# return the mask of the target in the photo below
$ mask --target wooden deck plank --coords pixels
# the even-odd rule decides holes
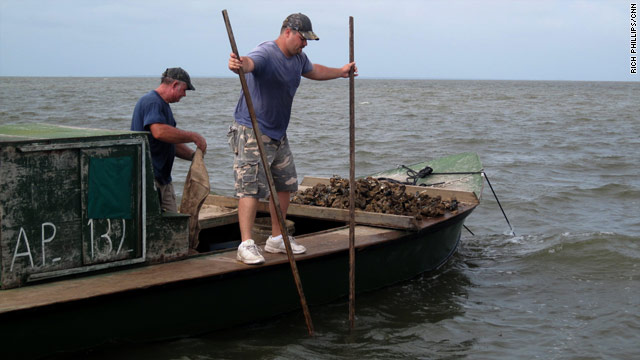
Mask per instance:
[[[401,229],[418,229],[418,224],[414,217],[376,213],[360,211],[356,211],[355,219],[356,223],[377,226]],[[318,219],[347,222],[349,221],[349,216],[348,209],[338,209],[290,203],[287,213],[288,216],[298,216]],[[210,195],[209,198],[221,207],[236,208],[238,205],[238,199],[227,197],[214,195]],[[259,201],[257,210],[261,212],[268,212],[269,203],[266,201]]]
[[[199,213],[199,223],[201,229],[206,229],[238,222],[237,209],[219,206],[210,201],[211,196],[208,196]]]

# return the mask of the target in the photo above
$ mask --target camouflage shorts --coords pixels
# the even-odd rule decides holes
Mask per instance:
[[[230,147],[234,154],[234,166],[235,189],[238,197],[266,198],[270,192],[265,172],[261,162],[258,145],[252,129],[234,122],[227,135]],[[280,140],[275,140],[263,134],[263,142],[277,192],[295,192],[298,188],[297,175],[287,136]]]

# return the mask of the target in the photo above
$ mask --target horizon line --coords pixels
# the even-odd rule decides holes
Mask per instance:
[[[450,81],[529,81],[570,82],[637,82],[637,80],[596,80],[582,79],[578,80],[572,79],[523,79],[501,78],[492,79],[490,78],[449,78],[427,77],[393,77],[371,76],[358,76],[357,79],[368,80],[415,80]],[[159,78],[162,76],[156,75],[116,75],[112,76],[90,75],[0,75],[0,78],[87,78]],[[192,78],[209,79],[229,79],[236,78],[236,76],[231,76],[193,75]],[[310,80],[303,77],[302,80]]]

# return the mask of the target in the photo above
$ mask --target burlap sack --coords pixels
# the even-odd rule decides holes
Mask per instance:
[[[200,228],[198,218],[199,213],[202,206],[210,191],[209,176],[203,160],[203,154],[201,150],[197,149],[191,164],[185,183],[181,202],[179,210],[180,213],[192,215],[189,222],[189,237],[190,249],[195,250],[199,243],[198,239]]]

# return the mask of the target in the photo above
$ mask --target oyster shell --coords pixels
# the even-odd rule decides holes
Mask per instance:
[[[448,212],[457,212],[459,202],[455,199],[448,201],[442,200],[439,196],[433,197],[428,195],[425,190],[414,194],[407,193],[405,185],[381,181],[371,177],[363,178],[356,180],[355,203],[356,209],[371,212],[397,215],[412,216],[419,220],[425,217],[432,217],[441,216]],[[297,192],[293,197],[291,202],[298,204],[345,209],[349,209],[349,180],[335,176],[329,179],[329,185],[319,184],[307,189]]]

